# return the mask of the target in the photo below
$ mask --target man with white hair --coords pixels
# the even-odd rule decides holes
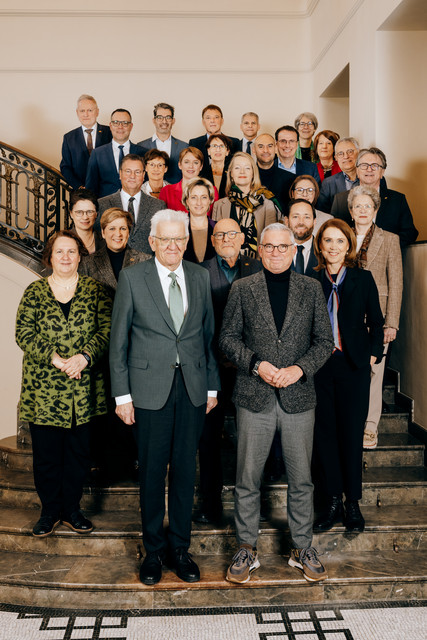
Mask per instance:
[[[337,141],[335,148],[335,159],[338,163],[341,171],[325,179],[322,183],[316,206],[318,210],[330,213],[334,198],[337,193],[348,191],[359,183],[357,175],[356,163],[359,150],[359,143],[354,137],[346,137]]]
[[[140,474],[140,497],[143,538],[146,556],[140,568],[140,580],[147,585],[154,585],[161,579],[163,562],[167,555],[178,576],[186,582],[197,582],[201,573],[189,553],[197,449],[205,416],[217,403],[216,393],[219,388],[219,375],[212,348],[214,324],[209,275],[201,266],[181,261],[189,239],[188,214],[165,209],[152,216],[149,241],[155,257],[120,272],[113,312],[110,348],[110,365],[112,394],[116,399],[116,413],[128,425],[136,424]],[[169,527],[166,534],[164,529],[165,501],[165,480],[169,464],[168,502]]]

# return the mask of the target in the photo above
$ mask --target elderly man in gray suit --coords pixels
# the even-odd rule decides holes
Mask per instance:
[[[248,582],[251,572],[260,566],[256,548],[259,524],[261,476],[276,430],[280,432],[284,459],[288,477],[288,494],[287,511],[292,547],[289,564],[300,569],[307,581],[320,581],[328,576],[312,545],[313,503],[313,485],[311,479],[311,460],[316,399],[312,375],[327,361],[333,350],[333,339],[323,291],[317,281],[290,270],[295,253],[294,238],[289,228],[280,223],[273,223],[263,230],[259,247],[263,271],[233,283],[226,307],[220,337],[220,348],[238,369],[233,399],[237,408],[238,445],[235,499],[235,522],[239,548],[227,572],[226,580],[236,583]]]
[[[116,399],[116,412],[126,424],[137,424],[140,476],[140,497],[143,537],[146,556],[140,568],[140,580],[147,585],[154,585],[161,579],[163,562],[167,551],[179,577],[188,583],[200,580],[199,570],[189,553],[197,448],[206,415],[217,403],[216,393],[219,388],[219,375],[212,347],[214,320],[208,272],[201,267],[181,260],[189,238],[187,213],[165,210],[156,213],[152,218],[149,242],[156,257],[121,271],[113,310],[110,349],[110,363],[112,394]],[[169,528],[166,536],[163,527],[165,508],[165,478],[169,466],[168,504]]]
[[[128,246],[138,251],[152,255],[152,251],[148,238],[150,230],[151,218],[158,211],[166,208],[166,204],[162,201],[145,194],[141,189],[144,179],[145,165],[142,157],[133,154],[129,154],[122,159],[120,166],[119,173],[122,189],[98,200],[99,210],[95,226],[99,229],[101,217],[105,210],[114,207],[130,212],[134,223],[128,241]]]

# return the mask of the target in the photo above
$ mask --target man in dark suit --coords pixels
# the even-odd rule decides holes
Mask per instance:
[[[335,146],[335,159],[338,163],[341,170],[342,171],[323,180],[318,199],[316,203],[316,208],[322,212],[330,213],[334,197],[338,193],[348,191],[359,183],[357,176],[356,163],[359,150],[359,142],[354,138],[348,137],[338,140]]]
[[[136,424],[137,429],[140,475],[140,494],[143,538],[146,556],[140,568],[140,579],[144,584],[154,585],[162,578],[162,563],[168,546],[172,563],[181,579],[193,583],[200,579],[199,569],[189,555],[197,448],[205,416],[217,403],[216,392],[219,388],[219,376],[212,347],[214,320],[208,273],[198,265],[181,261],[188,241],[188,217],[186,213],[167,210],[158,212],[152,219],[149,242],[156,257],[120,272],[113,313],[110,348],[110,362],[112,394],[116,399],[116,412],[126,424]],[[169,526],[166,534],[163,528],[165,509],[165,477],[169,466],[168,506]]]
[[[363,149],[359,152],[357,160],[357,176],[361,185],[367,185],[380,191],[381,204],[375,220],[377,226],[387,231],[397,234],[400,239],[401,249],[414,242],[419,234],[414,224],[412,214],[404,194],[393,190],[389,189],[383,176],[387,165],[386,156],[380,149],[373,147],[368,149]],[[348,207],[348,190],[335,195],[331,211],[332,216],[345,220],[350,226],[352,222]]]
[[[291,266],[291,270],[310,277],[318,277],[314,269],[318,264],[317,258],[314,252],[313,239],[313,233],[316,215],[315,209],[311,203],[303,199],[296,199],[289,201],[288,212],[284,219],[294,235],[297,252],[295,254]]]
[[[237,367],[237,378],[233,396],[237,409],[238,433],[237,467],[235,495],[235,523],[239,548],[227,572],[227,580],[236,583],[248,582],[251,572],[260,566],[256,549],[259,525],[261,476],[276,430],[280,431],[284,461],[288,476],[288,523],[292,540],[292,548],[289,564],[301,570],[308,581],[323,581],[328,575],[312,546],[313,502],[313,485],[311,481],[311,459],[316,399],[313,378],[314,374],[331,355],[333,348],[332,332],[323,292],[317,281],[291,271],[290,267],[295,251],[293,233],[279,222],[266,226],[261,235],[259,249],[264,271],[234,283],[226,306],[219,344],[221,350]]]
[[[100,227],[100,219],[104,211],[112,207],[117,207],[125,211],[129,211],[133,219],[134,224],[129,236],[128,245],[132,248],[147,254],[152,253],[148,237],[150,232],[151,219],[156,212],[166,208],[166,204],[161,200],[146,195],[141,189],[144,179],[144,159],[137,155],[129,154],[122,159],[119,174],[122,187],[119,191],[99,199],[98,203],[99,207],[96,228]]]
[[[111,113],[110,127],[112,135],[112,140],[110,144],[95,149],[91,154],[88,166],[86,178],[86,188],[90,190],[100,198],[111,194],[121,187],[119,175],[119,169],[122,158],[129,154],[143,156],[149,150],[132,143],[129,139],[131,131],[133,127],[132,118],[130,112],[125,109],[117,109]]]
[[[280,169],[275,165],[276,147],[274,138],[269,134],[261,134],[256,139],[254,143],[256,160],[260,176],[261,184],[271,191],[276,197],[283,213],[287,211],[287,207],[289,200],[289,191],[294,179],[293,174]]]
[[[139,142],[138,145],[148,149],[152,149],[156,148],[167,153],[169,157],[169,166],[164,178],[168,182],[173,184],[178,182],[182,179],[182,174],[178,166],[180,152],[184,149],[188,147],[188,143],[175,138],[171,135],[172,128],[175,123],[174,111],[174,107],[166,103],[159,103],[154,106],[154,112],[153,123],[155,127],[155,133],[152,137]]]
[[[99,110],[95,99],[91,96],[84,94],[78,99],[76,112],[81,126],[65,134],[63,138],[62,151],[62,157],[60,165],[60,171],[68,183],[75,189],[84,186],[89,158],[94,148],[99,147],[110,142],[112,138],[111,132],[108,126],[100,125],[96,122],[99,114]]]
[[[304,175],[312,175],[320,186],[320,178],[316,164],[308,161],[296,158],[295,156],[299,140],[299,134],[296,128],[290,125],[284,125],[276,130],[275,135],[277,154],[277,166],[281,169],[290,172],[295,176]]]
[[[252,155],[252,147],[253,143],[257,136],[260,128],[259,117],[255,112],[248,112],[243,114],[241,120],[240,128],[243,134],[243,138],[239,142],[237,150],[245,152]]]
[[[221,441],[226,409],[234,412],[231,401],[236,375],[236,368],[222,356],[218,355],[221,389],[217,407],[206,416],[205,424],[199,445],[200,484],[199,489],[201,500],[200,511],[194,515],[194,521],[206,524],[219,521],[222,511],[221,493],[223,484],[221,462]],[[225,218],[217,222],[211,239],[217,255],[201,264],[209,271],[212,298],[215,320],[215,335],[214,346],[218,351],[218,339],[222,323],[222,317],[232,283],[237,280],[257,272],[262,268],[260,261],[240,255],[240,250],[245,238],[237,222],[230,218]]]
[[[216,105],[210,104],[205,107],[202,112],[202,123],[206,130],[206,134],[189,140],[189,145],[198,148],[204,154],[204,167],[209,166],[210,162],[210,159],[207,151],[206,144],[211,135],[222,133],[221,131],[224,120],[222,111],[220,107]],[[239,145],[239,139],[229,136],[227,136],[231,142],[230,158],[238,149]]]

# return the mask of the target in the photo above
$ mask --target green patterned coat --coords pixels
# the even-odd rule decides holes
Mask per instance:
[[[102,356],[108,351],[112,303],[101,284],[86,276],[80,276],[71,305],[69,316],[67,321],[45,278],[30,284],[25,291],[18,308],[16,326],[16,342],[24,352],[21,393],[19,407],[20,418],[37,424],[71,428],[74,407],[77,426],[86,423],[93,417],[107,413],[107,399],[104,372],[107,361]],[[80,380],[72,379],[51,364],[53,355],[56,351],[61,357],[68,358],[83,351],[91,355],[91,366],[84,369]]]

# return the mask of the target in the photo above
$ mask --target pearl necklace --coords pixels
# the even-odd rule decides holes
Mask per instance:
[[[50,277],[51,277],[53,283],[65,289],[65,290],[69,290],[75,286],[78,281],[80,275],[76,274],[75,280],[71,283],[67,285],[62,284],[56,281],[53,272]]]

